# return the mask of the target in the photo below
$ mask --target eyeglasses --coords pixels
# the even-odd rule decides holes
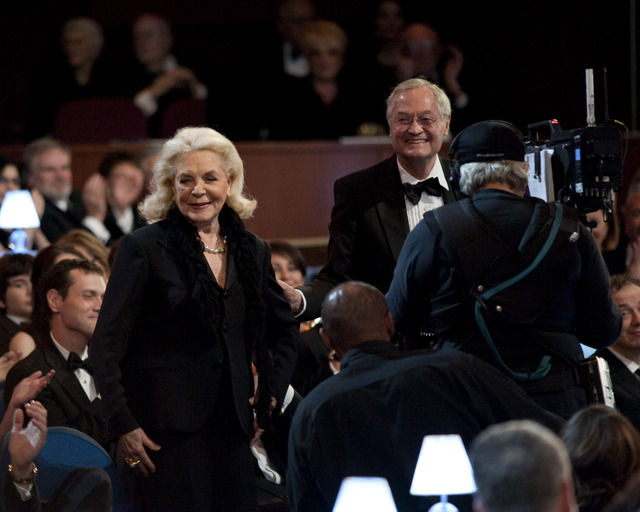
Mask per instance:
[[[416,116],[401,115],[397,117],[392,119],[392,122],[397,125],[408,127],[412,125],[415,119],[421,127],[426,128],[431,128],[443,115],[433,116],[426,116],[428,115]]]

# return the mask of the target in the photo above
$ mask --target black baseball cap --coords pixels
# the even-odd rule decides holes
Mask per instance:
[[[524,138],[519,130],[509,122],[497,120],[489,120],[475,123],[466,128],[458,135],[456,147],[458,155],[457,159],[461,165],[466,163],[505,160],[524,161],[525,149]]]

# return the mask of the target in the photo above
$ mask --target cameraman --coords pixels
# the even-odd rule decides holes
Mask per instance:
[[[450,346],[475,355],[495,365],[513,378],[542,406],[566,418],[588,403],[579,374],[578,361],[583,358],[580,342],[595,348],[607,346],[618,338],[621,328],[621,315],[608,293],[609,275],[592,237],[572,208],[525,197],[527,182],[527,165],[524,161],[525,146],[522,136],[514,126],[503,121],[483,121],[470,126],[461,132],[451,144],[451,156],[457,149],[461,192],[471,197],[425,214],[424,219],[410,234],[402,249],[387,298],[397,331],[411,341],[423,332],[434,338],[437,346]]]

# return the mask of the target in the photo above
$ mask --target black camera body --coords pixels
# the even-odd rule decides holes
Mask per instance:
[[[553,199],[576,209],[583,214],[603,208],[610,211],[615,191],[621,190],[623,174],[622,161],[622,145],[620,131],[617,126],[594,125],[572,130],[561,131],[559,123],[555,120],[528,125],[529,135],[526,152],[534,154],[532,171],[535,177],[541,173],[541,155],[550,153],[554,197]],[[538,136],[538,130],[546,126],[550,131],[548,140],[541,141]]]

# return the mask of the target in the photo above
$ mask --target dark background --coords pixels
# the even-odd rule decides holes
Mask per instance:
[[[557,118],[565,130],[586,125],[585,68],[596,69],[596,105],[598,122],[604,122],[604,98],[599,70],[607,68],[609,117],[621,121],[631,130],[636,128],[632,107],[632,48],[636,36],[630,19],[635,0],[590,3],[574,1],[511,2],[491,1],[480,2],[411,0],[405,3],[408,21],[426,21],[439,29],[445,41],[457,44],[465,53],[465,67],[461,79],[471,98],[477,117],[509,120],[524,131],[528,123]],[[0,143],[20,142],[34,77],[43,65],[60,57],[59,40],[61,26],[68,17],[83,15],[94,17],[105,30],[107,56],[117,59],[130,55],[130,26],[136,15],[145,10],[160,12],[172,20],[176,42],[175,53],[180,61],[184,58],[206,76],[212,101],[238,105],[238,115],[252,115],[243,109],[247,94],[254,94],[258,101],[268,102],[270,98],[261,96],[262,71],[258,72],[265,48],[274,31],[273,1],[229,0],[189,0],[164,2],[119,0],[29,0],[9,2],[4,0],[0,10]],[[317,3],[320,16],[338,21],[349,34],[353,48],[363,47],[372,33],[373,0],[322,0]],[[236,88],[234,80],[241,76],[249,79],[249,88]]]

